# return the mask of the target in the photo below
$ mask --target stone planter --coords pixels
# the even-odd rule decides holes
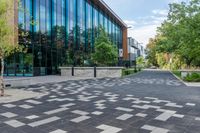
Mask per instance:
[[[61,76],[67,76],[84,77],[95,77],[95,76],[99,78],[110,77],[121,77],[123,67],[96,67],[96,70],[95,69],[94,67],[73,67],[75,68],[69,67],[60,67],[61,72]],[[96,75],[95,72],[95,70],[96,71]]]

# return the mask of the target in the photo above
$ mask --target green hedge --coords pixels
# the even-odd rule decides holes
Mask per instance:
[[[181,72],[179,71],[173,71],[174,74],[180,78],[181,78]]]
[[[198,73],[191,73],[193,74],[188,74],[184,79],[185,81],[190,82],[200,82],[200,74]]]
[[[122,69],[122,76],[125,76],[133,74],[139,72],[137,70],[133,69]]]

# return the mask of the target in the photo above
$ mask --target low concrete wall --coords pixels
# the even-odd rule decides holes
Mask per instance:
[[[200,73],[200,70],[179,70],[181,73],[181,77],[184,78],[189,74],[196,73]]]
[[[101,77],[99,78],[108,77],[121,77],[123,67],[96,67],[96,77]],[[74,76],[77,77],[94,77],[94,76],[95,70],[94,72],[94,67],[74,67]],[[72,76],[72,67],[60,67],[61,71],[61,76]]]

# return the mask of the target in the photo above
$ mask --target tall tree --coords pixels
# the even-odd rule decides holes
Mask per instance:
[[[10,16],[9,17],[8,12],[12,12],[12,3],[10,2],[14,2],[11,0],[0,0],[0,57],[1,65],[0,82],[0,95],[3,96],[4,96],[4,87],[5,89],[4,80],[4,62],[5,58],[11,55],[16,52],[24,50],[23,49],[23,47],[18,45],[19,44],[14,44],[13,41],[14,35],[10,25],[8,24],[8,20]]]
[[[104,29],[101,26],[100,31],[100,33],[98,37],[96,38],[95,45],[95,51],[92,55],[92,58],[95,64],[96,63],[98,65],[108,65],[108,66],[112,65],[116,65],[116,64],[118,60],[118,51],[116,46],[110,41],[108,36]]]
[[[163,23],[158,29],[158,33],[157,34],[163,37],[157,41],[156,45],[158,52],[173,54],[178,55],[187,65],[189,67],[192,65],[197,65],[199,60],[200,46],[200,40],[199,36],[200,26],[200,0],[192,0],[188,3],[183,2],[181,3],[176,3],[170,4],[170,10],[168,14],[168,19],[165,21]]]

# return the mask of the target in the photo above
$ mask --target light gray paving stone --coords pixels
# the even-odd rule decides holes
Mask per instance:
[[[161,100],[158,99],[153,101],[155,103],[170,103],[170,101],[166,100]]]
[[[66,133],[68,132],[60,129],[58,129],[49,133]]]
[[[73,112],[71,113],[82,115],[88,115],[90,113],[83,111],[79,110],[70,111]]]
[[[52,98],[56,98],[58,96],[53,95],[48,97]]]
[[[5,104],[1,106],[3,106],[8,108],[12,108],[17,106],[13,104]]]
[[[144,106],[136,105],[132,105],[132,107],[142,109],[146,110],[150,107]]]
[[[124,114],[120,116],[115,119],[122,120],[123,120],[123,121],[128,119],[134,116],[130,114]]]
[[[4,122],[4,123],[15,128],[20,127],[25,125],[25,124],[19,121],[15,120],[11,120]]]
[[[161,128],[157,128],[155,129],[150,133],[168,133],[169,131],[169,130]]]
[[[158,100],[158,98],[152,97],[145,97],[145,99],[156,100]]]
[[[200,121],[200,117],[196,117],[195,119],[196,121]]]
[[[116,110],[124,111],[127,112],[131,112],[135,110],[133,109],[121,107],[117,107]]]
[[[107,125],[101,124],[103,125],[101,125],[95,128],[103,130],[105,130],[99,133],[117,133],[123,129],[119,128]]]
[[[34,107],[26,104],[22,104],[24,105],[20,105],[18,106],[24,109],[30,109]]]
[[[174,115],[176,113],[165,112],[163,113],[154,119],[162,121],[166,121]]]
[[[173,117],[179,118],[183,118],[184,116],[185,115],[178,114],[174,114]]]
[[[111,102],[118,102],[118,100],[108,100]]]
[[[142,117],[143,117],[143,118],[147,116],[147,114],[142,113],[138,113],[134,116]]]
[[[56,109],[45,112],[43,113],[49,115],[61,112],[68,110],[70,108],[59,108],[57,109]]]
[[[99,104],[95,104],[95,106],[101,107],[105,106],[105,104],[97,103]]]
[[[105,130],[109,128],[111,128],[111,126],[102,124],[102,125],[97,126],[99,127],[95,127],[98,129]]]
[[[38,105],[38,104],[42,104],[43,103],[35,100],[26,100],[26,102]]]
[[[59,98],[56,100],[61,102],[62,101],[76,101],[74,99],[70,98],[65,98],[61,99],[63,98]]]
[[[183,106],[182,105],[178,105],[175,103],[168,103],[164,105],[170,107],[183,108]]]
[[[31,115],[26,117],[24,117],[31,120],[34,119],[39,118],[39,116],[35,115]]]
[[[135,101],[134,101],[131,103],[137,104],[144,103],[148,104],[152,102],[149,101],[137,100]]]
[[[196,106],[196,104],[192,103],[186,103],[187,106]]]
[[[108,108],[106,107],[95,107],[98,109],[102,110]]]
[[[28,124],[29,126],[34,127],[40,126],[46,124],[56,121],[60,119],[60,118],[55,116],[53,117],[52,117],[45,119],[33,122],[33,123]]]
[[[94,103],[98,104],[106,102],[106,100],[99,100],[95,102]]]
[[[117,133],[121,131],[123,129],[119,128],[108,128],[110,129],[100,132],[101,133]]]
[[[59,107],[70,107],[76,105],[75,103],[70,103],[62,105]]]
[[[82,116],[75,118],[69,121],[71,121],[77,123],[84,121],[91,118],[90,116]]]
[[[12,118],[18,116],[18,115],[11,112],[5,112],[7,113],[3,113],[0,115],[8,118]]]
[[[138,98],[128,97],[121,99],[125,101],[136,100],[140,100]]]
[[[125,96],[129,97],[133,97],[135,95],[133,95],[128,94],[128,95]]]
[[[156,128],[155,126],[145,125],[140,128],[142,129],[152,131]]]
[[[100,115],[104,113],[99,111],[95,111],[91,113],[94,115]]]

